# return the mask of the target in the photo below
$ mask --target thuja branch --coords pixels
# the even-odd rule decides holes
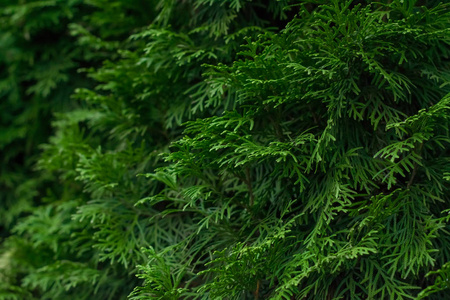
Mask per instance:
[[[418,165],[418,163],[416,162],[414,162],[414,165],[412,173],[410,178],[407,184],[407,189],[409,189],[412,184],[417,173]],[[416,153],[420,155],[421,152],[423,147],[423,141],[419,146],[416,152]]]

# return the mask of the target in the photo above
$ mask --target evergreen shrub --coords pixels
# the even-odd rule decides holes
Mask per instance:
[[[2,152],[1,184],[10,187],[1,196],[0,299],[449,299],[450,253],[449,214],[450,192],[450,5],[436,1],[339,1],[187,0],[181,1],[75,0],[71,1],[34,1],[2,4],[2,39],[11,46],[0,46],[1,80],[2,112],[0,144]],[[57,47],[41,41],[53,31]],[[56,113],[50,130],[43,131],[50,113]],[[28,109],[43,116],[30,115]]]

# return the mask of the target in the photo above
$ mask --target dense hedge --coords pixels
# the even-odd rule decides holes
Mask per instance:
[[[0,2],[0,147],[2,164],[0,178],[0,299],[277,299],[449,299],[450,253],[449,214],[450,192],[450,6],[436,1],[360,1],[126,0],[75,0],[5,1]]]

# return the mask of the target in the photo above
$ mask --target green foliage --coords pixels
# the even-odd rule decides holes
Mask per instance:
[[[448,299],[449,226],[450,122],[449,6],[435,1],[208,1],[79,1],[33,1],[24,5],[2,4],[2,40],[15,47],[2,49],[1,63],[9,67],[1,75],[0,91],[12,108],[2,109],[2,125],[6,133],[0,141],[6,164],[0,179],[11,188],[0,198],[4,241],[0,249],[0,299],[199,299]],[[55,33],[54,46],[31,38],[43,30]],[[50,112],[54,113],[51,137],[48,130]],[[16,53],[15,60],[7,59],[7,50]],[[28,163],[16,164],[25,154]],[[30,125],[27,120],[38,122],[40,127]]]
[[[0,95],[1,99],[0,110],[0,141],[1,161],[0,182],[2,193],[0,197],[0,226],[9,229],[20,214],[31,210],[33,198],[41,196],[42,184],[45,177],[33,174],[31,168],[36,156],[38,145],[44,142],[50,133],[50,125],[47,120],[53,111],[61,111],[69,108],[68,98],[74,86],[82,84],[82,80],[76,75],[77,61],[81,59],[78,52],[71,47],[72,39],[62,34],[69,21],[77,17],[80,1],[36,1],[21,5],[15,1],[3,1],[0,5]]]

